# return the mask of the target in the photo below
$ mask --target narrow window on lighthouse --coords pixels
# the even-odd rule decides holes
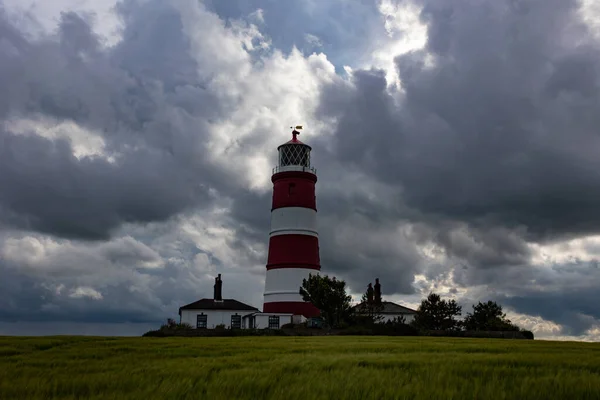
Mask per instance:
[[[295,183],[290,183],[289,186],[288,194],[291,196],[292,195],[295,193]]]

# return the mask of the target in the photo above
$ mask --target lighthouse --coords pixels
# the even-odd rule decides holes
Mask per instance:
[[[318,315],[320,311],[309,302],[304,302],[299,292],[303,279],[320,272],[320,265],[315,187],[317,180],[316,169],[311,166],[310,159],[311,147],[298,139],[300,125],[292,130],[292,139],[277,148],[279,154],[278,163],[272,172],[273,193],[271,215],[271,223],[265,285],[263,313],[288,313],[310,317]]]

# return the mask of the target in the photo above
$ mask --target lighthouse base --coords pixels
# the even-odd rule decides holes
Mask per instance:
[[[302,315],[307,318],[316,317],[320,315],[320,311],[312,304],[308,302],[272,302],[268,303],[264,303],[263,308],[263,312],[268,313],[290,313],[296,315]]]

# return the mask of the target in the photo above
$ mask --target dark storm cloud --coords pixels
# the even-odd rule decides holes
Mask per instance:
[[[404,92],[400,107],[394,107],[381,73],[363,72],[356,75],[354,89],[348,95],[340,96],[347,88],[331,87],[324,94],[319,115],[339,118],[337,136],[345,138],[336,142],[335,155],[366,167],[375,178],[404,187],[403,197],[407,204],[424,213],[483,225],[526,226],[527,234],[534,238],[597,231],[600,221],[596,205],[600,199],[599,161],[592,154],[600,145],[595,132],[600,120],[597,110],[600,105],[599,87],[600,55],[598,44],[588,33],[576,13],[574,1],[494,2],[481,2],[467,7],[460,1],[424,2],[422,18],[428,25],[429,40],[425,49],[400,56],[396,61]]]
[[[521,313],[534,316],[539,316],[546,320],[553,321],[561,325],[563,334],[578,336],[586,333],[586,331],[596,325],[600,319],[600,313],[596,305],[600,301],[600,297],[597,292],[596,288],[588,288],[584,291],[565,291],[550,293],[537,292],[527,293],[513,297],[498,296],[498,300],[502,303]]]
[[[0,147],[0,202],[6,220],[20,227],[70,237],[93,238],[107,238],[112,229],[124,222],[164,220],[188,206],[202,200],[208,200],[190,172],[186,172],[173,158],[165,154],[148,153],[143,159],[137,154],[124,158],[115,165],[103,159],[93,158],[79,160],[73,156],[69,143],[62,140],[50,140],[36,136],[12,135],[2,131],[3,143]]]
[[[252,242],[267,245],[269,239],[272,193],[258,193],[250,191],[240,191],[233,200],[231,211],[231,222],[236,228],[236,242],[231,244],[242,251],[246,247],[248,242]],[[255,254],[252,261],[266,264],[266,254]]]
[[[72,120],[102,136],[105,142],[104,157],[74,157],[69,141],[45,139],[35,135],[16,135],[3,128],[0,149],[0,218],[15,226],[63,236],[96,239],[107,238],[113,230],[125,222],[162,221],[188,208],[209,203],[207,189],[219,181],[217,172],[206,165],[202,140],[206,135],[206,117],[220,118],[221,112],[213,94],[204,89],[195,72],[196,64],[189,54],[189,45],[176,11],[163,2],[154,1],[141,3],[129,1],[118,4],[118,9],[125,23],[122,41],[114,48],[103,49],[86,20],[74,13],[62,14],[57,36],[40,41],[31,42],[11,24],[6,15],[0,13],[0,28],[4,39],[0,48],[0,83],[3,88],[0,116],[11,119],[39,115],[60,120]]]
[[[222,169],[209,164],[206,148],[208,124],[221,121],[232,108],[225,109],[221,101],[228,97],[211,89],[211,73],[193,58],[180,16],[170,5],[162,1],[125,1],[118,4],[117,10],[123,21],[122,41],[112,47],[103,47],[86,19],[75,13],[63,13],[56,33],[34,41],[12,23],[8,16],[0,13],[0,83],[4,91],[0,103],[0,224],[5,237],[0,238],[0,291],[4,296],[0,303],[0,321],[62,321],[158,323],[169,317],[176,318],[178,307],[203,297],[211,296],[212,286],[206,275],[209,269],[223,264],[211,254],[175,235],[167,246],[160,242],[164,229],[177,230],[180,216],[191,215],[212,204],[217,195],[208,189],[221,190],[234,197],[239,188],[236,176],[224,181]],[[65,121],[73,121],[104,141],[100,153],[76,157],[77,134],[70,125],[61,125],[58,131],[76,139],[38,136],[47,129]],[[237,288],[248,284],[247,276],[232,273],[227,281],[231,297]],[[115,238],[132,221],[139,240]],[[42,125],[40,130],[31,129],[31,124],[19,125],[21,119],[33,120]],[[207,252],[209,260],[196,267],[195,255]],[[35,232],[47,233],[70,241],[40,238]],[[234,296],[242,301],[254,303],[251,293]],[[29,246],[22,236],[33,235]],[[95,239],[92,244],[76,239]]]
[[[398,233],[397,228],[401,220],[396,203],[387,204],[379,198],[369,198],[364,195],[345,193],[341,190],[327,190],[328,182],[335,182],[335,177],[324,172],[320,177],[322,187],[317,190],[317,203],[319,218],[319,237],[323,273],[340,276],[346,280],[353,291],[363,294],[369,282],[374,283],[375,278],[379,278],[383,286],[383,295],[415,293],[412,285],[414,274],[419,272],[423,266],[423,261],[410,235],[406,236]],[[325,164],[323,170],[328,169]]]
[[[338,121],[331,152],[323,158],[338,159],[347,166],[361,166],[373,180],[403,188],[394,200],[407,206],[400,215],[416,225],[414,239],[419,243],[435,242],[449,256],[446,265],[425,265],[420,268],[430,280],[443,279],[452,270],[457,286],[485,285],[514,311],[540,316],[564,325],[564,331],[579,334],[597,322],[599,316],[592,308],[598,270],[582,271],[569,275],[583,282],[576,290],[567,273],[553,274],[530,266],[532,251],[525,241],[547,241],[600,231],[600,162],[596,155],[600,147],[597,131],[600,119],[600,44],[588,31],[577,13],[577,1],[486,1],[466,4],[460,1],[422,1],[421,19],[428,25],[428,42],[424,50],[410,52],[395,58],[404,92],[393,95],[387,90],[383,71],[357,71],[351,85],[338,81],[323,91],[318,117]]]
[[[427,229],[427,238],[433,240],[444,249],[450,255],[471,265],[481,268],[491,268],[509,265],[520,265],[528,263],[532,254],[532,250],[527,245],[519,234],[500,227],[490,227],[486,229],[469,227],[465,225],[447,224],[431,229]]]
[[[596,260],[589,262],[577,262],[566,264],[556,264],[546,267],[532,267],[528,265],[513,266],[500,269],[478,269],[462,268],[454,270],[454,283],[465,288],[477,285],[484,285],[484,291],[477,290],[471,293],[472,297],[463,309],[471,311],[471,305],[479,301],[495,300],[508,309],[525,315],[536,316],[561,325],[563,335],[581,335],[598,324],[600,320],[600,311],[596,305],[600,302],[600,295],[597,288],[600,283],[600,269]]]
[[[204,279],[205,271],[194,268],[193,263],[184,262],[172,257],[165,260],[151,248],[129,237],[99,244],[91,243],[75,248],[64,242],[54,243],[54,251],[46,251],[42,254],[38,253],[39,247],[24,240],[33,238],[15,236],[0,239],[0,292],[4,293],[0,301],[0,321],[10,322],[29,321],[54,321],[100,323],[151,323],[158,324],[169,318],[177,318],[178,307],[203,297],[211,296],[211,282]],[[185,260],[192,261],[198,250],[189,246],[178,250],[178,255]]]

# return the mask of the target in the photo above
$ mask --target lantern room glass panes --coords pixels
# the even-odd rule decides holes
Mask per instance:
[[[286,166],[299,166],[310,167],[310,147],[305,145],[299,144],[290,144],[281,146],[279,153],[279,166],[283,167]]]

